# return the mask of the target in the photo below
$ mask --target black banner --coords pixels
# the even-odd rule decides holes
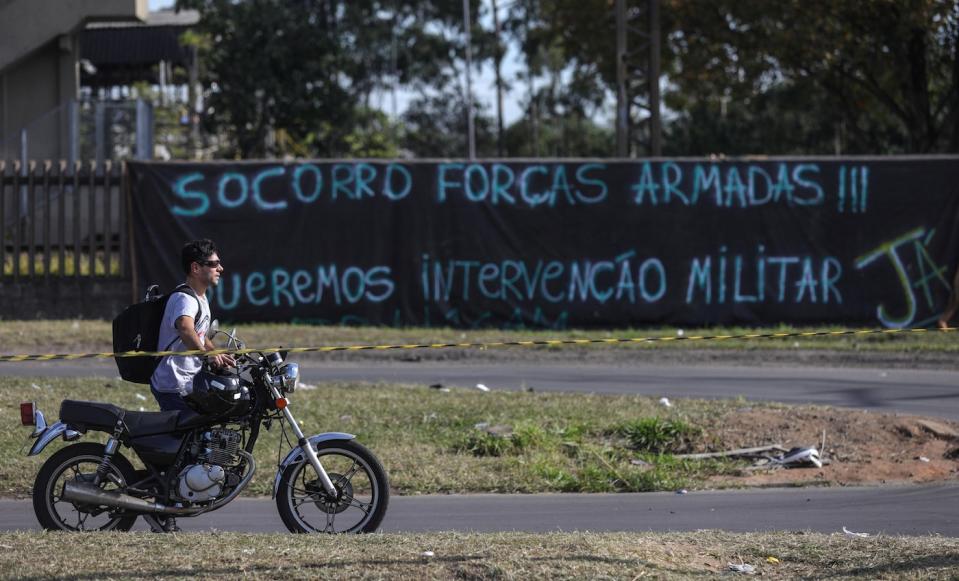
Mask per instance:
[[[432,161],[426,162],[353,161],[345,162],[130,163],[131,206],[137,285],[160,284],[167,289],[182,279],[178,251],[187,240],[209,236],[217,242],[226,270],[211,299],[216,316],[229,320],[472,327],[479,326],[550,328],[605,326],[808,323],[852,323],[893,327],[922,326],[934,321],[948,296],[959,250],[959,163],[956,157],[909,157],[901,158],[806,158],[721,161],[691,160],[622,161],[566,160],[503,162]]]

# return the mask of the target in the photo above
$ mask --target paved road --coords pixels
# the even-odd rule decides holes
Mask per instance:
[[[472,531],[479,532],[502,531],[689,531],[703,529],[719,529],[736,532],[786,530],[809,530],[821,532],[840,532],[844,526],[855,532],[913,535],[926,534],[959,535],[959,485],[815,489],[768,489],[743,491],[627,494],[422,496],[393,498],[382,528],[384,532]],[[285,532],[271,499],[240,499],[217,512],[194,519],[177,519],[182,529],[189,531],[216,530],[258,532]],[[30,501],[0,500],[0,530],[38,530]]]
[[[311,383],[330,380],[379,381],[471,387],[480,382],[492,389],[519,389],[531,387],[541,391],[551,391],[644,394],[657,396],[723,398],[741,395],[748,399],[798,403],[812,403],[934,416],[959,420],[959,372],[925,370],[797,367],[793,368],[759,367],[612,365],[584,365],[496,363],[475,364],[422,362],[397,362],[388,364],[307,362],[301,365],[303,380]],[[0,376],[116,376],[116,370],[112,363],[33,362],[16,364],[0,363]]]
[[[387,531],[460,530],[464,531],[635,530],[690,530],[714,528],[735,531],[787,530],[807,529],[831,533],[847,526],[850,530],[892,534],[940,534],[959,537],[959,485],[946,486],[818,489],[779,489],[730,492],[696,492],[681,496],[669,493],[607,495],[501,495],[402,497],[394,498],[383,528]],[[459,364],[425,362],[380,364],[308,362],[302,366],[303,380],[310,383],[331,380],[396,382],[471,387],[480,382],[493,389],[524,389],[610,393],[632,393],[672,397],[728,397],[742,395],[748,399],[821,404],[929,415],[959,420],[959,373],[944,371],[881,369],[767,368],[691,366],[517,364],[513,363]],[[224,510],[192,521],[184,518],[181,526],[186,530],[284,531],[271,501],[260,499],[240,499]],[[0,365],[0,375],[49,376],[116,376],[112,363],[50,363]],[[0,530],[36,528],[29,502],[0,500]]]

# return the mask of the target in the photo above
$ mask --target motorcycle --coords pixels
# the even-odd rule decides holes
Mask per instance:
[[[289,396],[295,392],[299,376],[298,364],[286,362],[284,352],[237,354],[235,373],[226,375],[205,368],[194,382],[194,393],[186,398],[195,411],[135,412],[100,402],[63,400],[60,410],[60,421],[48,426],[43,413],[31,402],[21,404],[21,423],[34,426],[29,456],[37,455],[58,437],[72,443],[91,430],[109,434],[106,443],[76,442],[56,452],[40,467],[33,489],[33,506],[39,522],[45,529],[68,531],[129,531],[140,516],[156,531],[175,530],[175,517],[195,517],[217,510],[236,498],[250,482],[257,467],[252,453],[262,426],[269,430],[275,421],[281,427],[284,440],[293,447],[278,465],[272,492],[283,523],[292,533],[364,533],[376,531],[384,517],[389,499],[389,479],[379,460],[349,433],[331,432],[306,437],[290,411]],[[227,335],[229,349],[245,348],[234,332],[219,331],[214,321],[210,336]],[[138,471],[118,449],[128,447],[145,467]],[[287,423],[296,439],[294,446],[286,435]]]

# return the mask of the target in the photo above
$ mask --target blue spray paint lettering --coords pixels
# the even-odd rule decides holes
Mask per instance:
[[[297,166],[294,170],[292,184],[295,196],[300,201],[304,203],[311,203],[318,199],[322,191],[323,185],[323,178],[322,173],[318,167],[312,164],[304,164]],[[308,173],[313,175],[313,190],[308,194],[305,193],[303,187],[303,176]]]
[[[728,251],[725,246],[720,247],[718,254],[692,258],[690,264],[686,293],[686,304],[727,304],[726,286],[731,286],[733,291],[727,301],[733,304],[774,302],[842,304],[843,298],[838,286],[842,275],[842,268],[839,260],[831,256],[816,258],[809,256],[766,256],[764,245],[758,245],[755,255],[734,254],[727,256]],[[798,269],[790,271],[791,265],[798,265]],[[731,268],[726,267],[731,260]],[[714,286],[719,291],[714,293]]]
[[[221,206],[228,208],[234,208],[246,203],[248,195],[248,185],[245,176],[239,173],[233,172],[227,172],[218,180],[217,197]],[[234,198],[228,197],[228,186],[232,183],[238,184],[237,196]]]
[[[177,179],[173,186],[173,191],[176,196],[184,200],[196,200],[199,204],[192,208],[186,208],[175,204],[172,208],[172,213],[181,216],[193,217],[200,216],[206,213],[210,204],[209,197],[203,191],[189,190],[186,187],[195,182],[203,180],[203,173],[195,172],[183,176]]]
[[[252,187],[253,192],[252,196],[255,204],[258,209],[267,211],[284,210],[287,206],[287,202],[284,200],[273,202],[269,202],[263,199],[261,188],[262,182],[267,179],[281,176],[285,174],[285,167],[276,167],[261,171],[253,178]]]
[[[927,248],[935,234],[935,230],[927,232],[925,228],[919,227],[907,232],[896,238],[885,242],[858,258],[855,264],[857,269],[862,269],[874,263],[881,257],[887,258],[892,266],[897,278],[905,305],[905,312],[901,315],[892,314],[884,303],[880,303],[876,309],[877,318],[885,326],[891,328],[902,328],[914,324],[919,311],[919,306],[915,291],[921,289],[926,300],[924,312],[935,315],[935,303],[930,287],[930,283],[937,283],[946,291],[951,291],[951,286],[945,277],[946,267],[938,265],[928,253]],[[916,269],[908,269],[900,250],[910,244],[914,250]],[[911,270],[919,270],[918,280],[912,278]]]

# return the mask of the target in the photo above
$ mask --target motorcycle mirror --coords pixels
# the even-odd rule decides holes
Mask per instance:
[[[210,330],[211,335],[215,334],[218,330],[219,328],[219,324],[218,319],[214,319],[210,324],[209,330]]]

